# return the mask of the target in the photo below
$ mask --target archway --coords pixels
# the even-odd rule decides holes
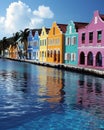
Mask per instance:
[[[93,56],[92,52],[89,52],[87,56],[87,65],[91,65],[92,67],[93,63]]]
[[[102,66],[102,56],[101,52],[98,52],[96,56],[96,66],[102,67],[100,66]]]
[[[85,56],[84,52],[81,52],[80,55],[80,62],[79,63],[83,65],[85,64]]]

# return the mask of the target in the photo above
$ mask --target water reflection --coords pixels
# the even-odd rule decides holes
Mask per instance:
[[[43,68],[39,69],[42,71],[39,73],[39,80],[40,86],[38,92],[39,95],[44,96],[45,94],[45,100],[49,102],[55,102],[53,103],[59,102],[63,102],[63,96],[65,93],[63,89],[64,87],[64,80],[63,76],[64,76],[62,71],[55,69],[50,68],[46,68],[42,70],[41,69]],[[40,99],[43,100],[43,99],[44,98]]]
[[[47,73],[48,71],[47,80],[47,96],[48,96],[52,97],[46,100],[49,102],[63,102],[63,96],[65,93],[63,89],[64,85],[64,82],[63,75],[62,71],[56,70],[48,70]],[[54,76],[55,77],[52,76],[53,74]]]
[[[104,117],[104,110],[103,112],[104,106],[104,81],[101,80],[103,79],[98,78],[94,77],[96,78],[92,78],[91,76],[87,76],[81,75],[79,76],[78,85],[79,85],[78,89],[77,102],[78,104],[84,106],[82,107],[87,108],[87,110],[96,115],[97,113],[97,116],[102,117],[100,118]]]

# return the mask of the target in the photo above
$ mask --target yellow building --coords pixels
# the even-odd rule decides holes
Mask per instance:
[[[65,24],[57,24],[55,21],[52,25],[52,26],[48,34],[48,39],[47,54],[47,62],[56,63],[63,63],[64,59],[64,34],[66,31],[66,29],[67,25]]]
[[[47,40],[49,29],[44,27],[43,26],[40,36],[40,47],[39,51],[40,51],[39,61],[42,62],[47,62]]]

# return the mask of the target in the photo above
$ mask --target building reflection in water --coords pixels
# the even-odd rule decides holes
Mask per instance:
[[[102,80],[100,78],[87,76],[81,75],[80,75],[78,83],[79,86],[77,96],[77,103],[83,107],[85,108],[89,108],[89,109],[91,112],[92,113],[96,115],[96,114],[100,116],[101,117],[102,117],[102,113],[104,113],[103,108],[104,110],[104,82],[102,82]]]
[[[62,102],[63,102],[63,96],[65,93],[63,89],[64,85],[63,72],[61,70],[50,68],[45,68],[45,69],[41,71],[43,72],[39,74],[40,76],[39,75],[40,82],[39,80],[40,86],[39,91],[39,95],[44,96],[46,97],[41,99],[41,100],[44,99],[49,102],[51,103]]]

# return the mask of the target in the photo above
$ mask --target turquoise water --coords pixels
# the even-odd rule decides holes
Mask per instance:
[[[57,69],[39,66],[27,63],[13,61],[5,60],[0,59],[0,130],[104,130],[104,82],[103,78],[102,78],[65,71],[62,71]]]

